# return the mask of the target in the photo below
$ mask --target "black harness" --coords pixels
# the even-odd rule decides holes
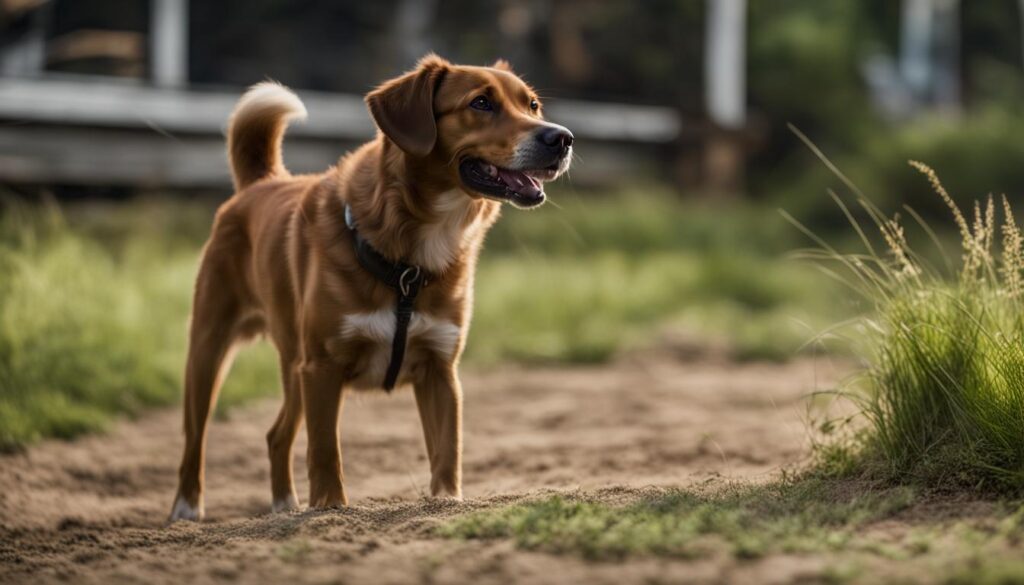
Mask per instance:
[[[345,206],[345,221],[353,236],[356,256],[361,266],[379,281],[395,291],[397,296],[395,308],[396,321],[391,354],[383,383],[384,390],[390,391],[394,388],[402,365],[406,349],[408,330],[416,299],[422,287],[428,284],[428,274],[421,267],[400,261],[392,262],[377,251],[359,233],[349,205]]]

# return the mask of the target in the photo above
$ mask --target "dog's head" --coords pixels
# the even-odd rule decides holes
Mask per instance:
[[[501,60],[491,67],[458,66],[432,55],[421,60],[415,70],[383,84],[365,97],[371,113],[382,132],[409,156],[421,159],[430,158],[444,165],[452,180],[473,196],[509,201],[518,207],[535,207],[545,201],[543,183],[554,179],[567,170],[571,161],[573,134],[564,127],[544,121],[538,95]]]

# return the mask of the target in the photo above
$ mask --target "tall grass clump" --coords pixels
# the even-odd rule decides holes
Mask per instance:
[[[950,212],[960,241],[961,257],[951,259],[942,252],[942,238],[908,207],[907,211],[940,253],[920,253],[910,248],[900,217],[887,218],[861,194],[859,202],[881,235],[873,241],[838,197],[834,198],[862,238],[865,254],[840,253],[823,242],[815,258],[839,264],[833,274],[849,283],[872,304],[871,311],[857,323],[854,347],[865,367],[843,393],[853,398],[867,423],[822,450],[833,458],[838,453],[846,471],[902,483],[915,483],[938,489],[974,488],[989,491],[1024,491],[1024,244],[1024,238],[1005,196],[998,203],[990,196],[964,214],[932,170],[920,162],[910,164],[923,173]]]

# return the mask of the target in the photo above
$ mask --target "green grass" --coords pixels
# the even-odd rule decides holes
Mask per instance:
[[[663,334],[682,331],[710,345],[726,345],[734,358],[787,360],[827,322],[851,310],[835,300],[839,288],[811,267],[783,258],[795,244],[797,233],[773,210],[747,204],[718,205],[680,200],[676,195],[653,189],[609,195],[556,194],[552,204],[530,214],[507,209],[488,239],[477,277],[477,296],[467,360],[484,364],[506,359],[526,361],[604,361],[623,349],[643,348],[659,341]]]
[[[1016,499],[966,501],[914,486],[894,486],[856,480],[835,480],[804,472],[761,485],[709,482],[697,487],[630,494],[612,492],[591,494],[569,493],[454,516],[434,529],[440,537],[464,541],[511,541],[518,549],[560,555],[574,555],[592,562],[615,562],[656,557],[680,561],[711,560],[724,575],[751,565],[761,577],[769,575],[777,559],[784,564],[800,556],[809,560],[798,582],[847,583],[882,583],[1007,584],[1024,583],[1024,566],[1019,557],[1024,536],[1024,505]]]
[[[863,437],[863,465],[871,472],[905,482],[914,481],[949,487],[1024,489],[1024,327],[1014,302],[987,291],[969,287],[935,288],[889,301],[874,335],[876,347],[864,383],[870,389],[859,398],[870,425]]]
[[[490,363],[502,360],[603,362],[620,350],[655,345],[661,333],[682,329],[708,341],[719,339],[730,346],[734,358],[784,360],[795,355],[799,346],[813,336],[814,328],[828,312],[821,294],[822,278],[806,268],[783,260],[758,259],[737,255],[715,257],[687,251],[655,252],[640,260],[608,251],[584,256],[555,256],[525,260],[511,255],[484,258],[479,269],[476,306],[467,357],[471,362]]]
[[[138,413],[149,407],[171,404],[179,401],[188,308],[196,258],[196,247],[180,245],[156,233],[139,230],[115,246],[116,253],[99,241],[70,229],[57,209],[37,210],[14,205],[4,209],[0,224],[0,449],[10,449],[44,437],[68,438],[105,428],[115,415]],[[223,405],[228,406],[277,388],[277,376],[267,350],[243,355],[223,393]]]
[[[664,187],[650,186],[627,191],[579,193],[570,188],[553,192],[549,203],[535,211],[520,211],[510,208],[504,209],[501,218],[488,235],[485,255],[574,256],[605,252],[613,252],[639,259],[651,253],[683,250],[702,253],[726,253],[762,257],[777,256],[788,251],[799,242],[799,236],[774,210],[746,201],[721,201],[684,198]]]
[[[879,582],[1024,583],[1018,551],[1024,535],[1024,509],[1015,498],[1024,493],[1024,238],[1007,203],[998,214],[994,201],[979,202],[973,215],[961,213],[930,170],[921,166],[954,216],[954,230],[961,233],[961,259],[951,259],[942,249],[944,239],[935,235],[931,250],[912,249],[900,219],[890,219],[858,192],[862,209],[879,233],[871,235],[837,199],[862,239],[863,251],[844,253],[808,232],[822,247],[805,255],[823,263],[825,271],[859,295],[872,310],[835,331],[863,367],[839,392],[860,406],[857,416],[823,425],[826,435],[809,470],[766,485],[732,486],[722,490],[674,490],[621,505],[594,497],[558,496],[457,517],[438,529],[444,537],[463,539],[511,539],[521,548],[609,561],[633,556],[706,557],[725,552],[740,560],[776,554],[814,553],[868,567],[879,565],[865,556],[890,560],[924,559],[908,572],[895,571]],[[962,505],[964,493],[973,498],[997,496],[987,517],[950,518],[949,511]],[[908,530],[898,538],[872,533],[877,522],[908,512]],[[844,580],[872,574],[863,569],[828,573]],[[924,224],[921,237],[930,239],[935,233]],[[711,278],[721,288],[728,276]],[[692,290],[680,281],[678,291]]]
[[[879,491],[837,482],[802,480],[758,485],[739,485],[707,491],[678,489],[623,505],[559,496],[458,517],[438,529],[443,536],[462,539],[511,538],[520,548],[556,553],[578,554],[591,560],[613,560],[641,554],[695,559],[725,552],[742,560],[778,553],[805,553],[848,549],[869,545],[858,541],[856,531],[873,522],[891,517],[915,503],[915,491],[904,487]]]
[[[712,206],[684,202],[661,190],[605,195],[555,194],[555,204],[528,214],[508,209],[490,236],[477,278],[474,319],[465,362],[481,367],[507,360],[548,363],[605,361],[619,352],[653,347],[681,331],[698,345],[725,347],[737,358],[787,359],[833,314],[833,287],[810,267],[780,258],[796,234],[777,214],[751,206]],[[2,207],[0,223],[0,446],[10,448],[45,437],[69,437],[103,428],[117,415],[134,415],[149,407],[176,403],[180,398],[187,320],[199,251],[212,222],[213,206],[208,202],[156,198],[123,203],[86,203],[64,209],[13,204]],[[222,394],[221,405],[229,407],[257,396],[273,395],[279,387],[273,348],[264,343],[241,353]]]
[[[988,561],[983,555],[979,555],[971,562],[966,563],[943,581],[947,585],[1024,585],[1024,561],[1017,559],[1000,559],[994,562]]]
[[[649,493],[564,494],[458,515],[434,528],[439,537],[464,541],[511,541],[518,549],[558,555],[574,555],[592,562],[617,562],[654,557],[687,561],[717,560],[721,567],[740,567],[745,563],[773,557],[805,557],[815,559],[806,582],[993,584],[1024,583],[1024,566],[1019,557],[1024,536],[1024,506],[1019,499],[973,500],[968,506],[964,499],[913,486],[897,486],[854,480],[839,480],[802,472],[764,484],[726,484],[711,482],[692,488],[676,488]]]
[[[964,215],[929,168],[914,162],[929,178],[941,201],[949,207],[962,240],[962,257],[945,267],[935,267],[909,246],[901,223],[886,219],[862,196],[860,204],[872,214],[886,244],[879,252],[868,247],[859,255],[839,254],[826,246],[819,258],[837,264],[851,285],[874,306],[874,310],[856,322],[853,350],[865,367],[843,392],[859,406],[861,415],[839,431],[837,439],[825,441],[823,465],[831,471],[949,490],[967,490],[1024,493],[1024,270],[1024,241],[1006,199],[998,216],[993,199],[975,205],[973,214]]]
[[[855,140],[828,142],[828,132],[820,127],[813,130],[812,137],[825,140],[839,167],[881,208],[894,210],[903,205],[910,205],[930,221],[938,224],[948,219],[946,207],[927,185],[907,169],[905,162],[910,158],[927,161],[934,168],[942,170],[943,179],[952,194],[963,196],[967,201],[990,192],[1016,194],[1024,190],[1024,175],[1020,171],[1019,161],[1024,157],[1024,144],[1015,138],[1024,130],[1024,120],[1019,107],[1020,99],[1012,98],[1006,107],[995,104],[979,104],[960,116],[946,116],[940,113],[922,115],[905,124],[881,127],[865,126]],[[778,170],[765,179],[772,185],[767,189],[778,204],[818,229],[828,226],[840,230],[844,223],[842,215],[828,199],[820,196],[826,187],[835,183],[834,177],[822,165],[809,165],[805,154],[789,160],[791,172]]]

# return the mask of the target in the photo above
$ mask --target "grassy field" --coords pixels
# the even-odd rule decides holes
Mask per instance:
[[[16,206],[5,209],[0,229],[0,444],[7,449],[47,436],[68,438],[104,427],[117,414],[135,414],[148,407],[168,404],[178,401],[188,309],[197,251],[195,241],[181,238],[172,224],[152,232],[147,225],[134,225],[111,239],[70,227],[67,219],[57,208],[33,209]],[[227,406],[273,390],[276,376],[271,352],[267,348],[244,355],[223,397]]]
[[[715,346],[740,359],[787,359],[835,314],[835,288],[812,268],[783,258],[799,236],[773,209],[688,203],[657,189],[608,195],[562,193],[540,211],[522,214],[509,209],[492,233],[478,273],[474,321],[465,362],[480,367],[507,360],[535,363],[600,362],[622,352],[683,343],[688,353]],[[79,204],[70,207],[6,205],[0,224],[0,444],[9,449],[43,437],[68,437],[103,428],[113,417],[178,402],[191,290],[200,247],[212,221],[213,203],[156,198],[123,203]],[[278,392],[274,350],[263,343],[241,353],[222,394],[221,407]]]
[[[732,359],[785,359],[830,322],[854,316],[831,331],[862,368],[835,393],[853,401],[853,417],[819,422],[811,464],[745,483],[716,479],[672,489],[622,486],[602,491],[535,491],[437,520],[423,530],[450,546],[501,548],[574,557],[598,566],[610,562],[717,563],[733,567],[789,562],[814,564],[819,581],[831,583],[1024,583],[1020,551],[1024,536],[1024,420],[1021,294],[1024,290],[1024,239],[1009,207],[981,201],[974,213],[960,211],[926,168],[962,239],[957,253],[942,236],[930,245],[928,231],[883,214],[865,199],[848,234],[865,236],[857,251],[849,237],[824,235],[820,248],[799,254],[820,262],[822,270],[786,257],[804,241],[799,229],[770,209],[684,202],[657,191],[608,195],[560,194],[555,204],[535,213],[507,213],[491,236],[480,269],[467,366],[484,370],[502,361],[550,365],[611,360],[620,354],[650,350],[723,351]],[[104,428],[116,417],[178,402],[190,290],[199,250],[211,218],[210,203],[151,199],[122,204],[78,205],[64,209],[11,207],[4,212],[0,233],[0,439],[8,450],[47,436],[68,437]],[[261,344],[243,353],[224,391],[222,408],[278,392],[272,347]]]
[[[457,517],[438,526],[438,535],[459,541],[491,541],[508,538],[521,550],[580,557],[595,563],[618,563],[652,557],[693,561],[750,563],[765,559],[817,559],[817,577],[807,577],[807,583],[919,583],[1015,585],[1024,582],[1024,562],[1020,561],[1019,548],[1024,531],[1024,505],[1018,500],[972,502],[973,511],[961,515],[951,511],[963,503],[921,488],[802,476],[786,478],[761,485],[742,484],[662,490],[621,503],[598,496],[582,494],[557,495]]]
[[[732,357],[743,359],[788,359],[836,314],[833,295],[838,289],[811,267],[784,258],[800,241],[800,236],[775,210],[740,204],[683,203],[669,193],[655,189],[600,197],[568,192],[554,199],[555,204],[535,213],[519,213],[508,209],[492,233],[480,265],[474,323],[466,358],[485,363],[508,358],[531,361],[602,361],[623,350],[639,349],[682,331],[698,339],[698,344],[727,346]]]
[[[854,545],[856,529],[906,510],[917,499],[914,491],[905,487],[877,490],[838,482],[803,480],[757,485],[738,485],[706,491],[675,489],[622,506],[558,496],[458,518],[439,529],[444,536],[467,539],[512,538],[522,548],[558,553],[577,553],[594,560],[607,560],[637,555],[650,555],[697,558],[722,552],[744,560],[776,553],[804,553],[848,549]]]
[[[722,489],[676,489],[624,504],[557,496],[462,516],[441,526],[439,534],[456,539],[511,539],[520,549],[575,555],[599,561],[648,556],[706,558],[724,554],[743,560],[773,555],[814,555],[830,560],[830,582],[1024,583],[1024,565],[1018,556],[1024,529],[1024,385],[1024,300],[1024,237],[1007,199],[988,198],[964,213],[929,167],[912,163],[930,182],[960,235],[960,258],[949,258],[939,237],[923,252],[910,246],[903,222],[886,216],[862,195],[858,202],[871,220],[864,226],[851,217],[853,231],[865,235],[859,253],[839,252],[823,240],[816,256],[873,308],[847,324],[845,338],[863,367],[837,393],[853,402],[855,415],[822,424],[823,437],[809,465],[764,484],[741,484]]]

